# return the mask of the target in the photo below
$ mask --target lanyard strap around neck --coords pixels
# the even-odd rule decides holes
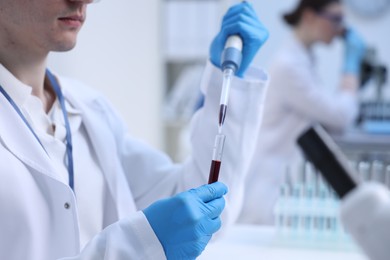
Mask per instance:
[[[67,165],[69,180],[69,185],[74,191],[74,171],[72,149],[72,142],[71,131],[66,109],[65,102],[61,89],[57,81],[52,73],[48,70],[46,70],[46,74],[56,94],[59,101],[64,118],[65,125],[66,131],[66,149]],[[19,108],[13,100],[3,88],[0,84],[0,91],[9,102],[29,129],[44,150],[48,154],[46,150],[35,132],[32,128]]]
[[[46,74],[55,92],[60,103],[64,119],[66,131],[66,146],[67,158],[68,164],[67,164],[69,179],[69,185],[74,191],[74,173],[73,158],[73,154],[72,149],[73,151],[72,140],[71,131],[69,122],[66,109],[65,102],[62,92],[57,80],[55,78],[53,74],[47,69]]]
[[[18,107],[13,100],[3,88],[0,84],[0,91],[9,102],[18,114],[34,136],[46,153],[47,154],[48,154],[46,150],[38,137],[30,125],[25,117],[21,111]]]

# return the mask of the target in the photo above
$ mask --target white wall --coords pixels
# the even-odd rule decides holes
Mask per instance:
[[[269,63],[276,52],[286,38],[289,32],[289,28],[283,23],[281,17],[286,11],[290,11],[298,2],[298,0],[280,0],[276,1],[260,0],[251,0],[260,18],[270,31],[270,39],[255,59],[255,63],[264,67],[268,67]],[[355,14],[347,7],[346,10],[346,18],[347,24],[352,25],[360,33],[370,46],[375,46],[382,62],[390,69],[390,9],[381,16],[371,19],[360,17]],[[335,40],[331,46],[319,46],[316,50],[316,54],[319,74],[325,86],[327,86],[331,89],[337,86],[342,63],[343,51],[343,47],[340,40]]]
[[[120,112],[127,123],[132,134],[144,139],[156,147],[162,147],[162,141],[160,108],[163,90],[161,66],[159,27],[160,21],[160,0],[139,1],[119,0],[103,0],[96,4],[91,4],[88,8],[87,22],[79,35],[79,40],[75,49],[68,53],[62,54],[52,54],[49,67],[61,74],[78,78],[103,92]]]

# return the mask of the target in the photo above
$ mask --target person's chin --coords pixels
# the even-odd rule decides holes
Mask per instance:
[[[57,52],[64,52],[72,50],[76,45],[76,40],[72,41],[70,41],[62,42],[55,47],[52,51]]]

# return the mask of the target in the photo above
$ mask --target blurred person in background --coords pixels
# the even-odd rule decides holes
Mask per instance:
[[[273,208],[278,197],[280,184],[284,181],[284,175],[287,165],[291,165],[302,160],[296,142],[298,135],[310,124],[318,122],[330,131],[337,132],[342,132],[352,125],[358,111],[357,94],[360,66],[365,50],[365,44],[358,34],[351,28],[345,28],[343,21],[344,16],[343,5],[340,0],[300,0],[294,11],[283,16],[285,22],[292,28],[292,34],[277,55],[272,64],[270,71],[270,86],[266,98],[262,126],[258,135],[256,152],[252,161],[247,179],[245,202],[238,222],[265,224],[273,223]],[[330,44],[335,38],[343,36],[344,46],[344,61],[339,86],[336,93],[329,93],[322,84],[316,73],[316,65],[312,48],[319,44]]]

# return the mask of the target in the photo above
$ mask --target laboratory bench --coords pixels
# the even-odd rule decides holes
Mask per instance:
[[[226,230],[224,234],[220,234],[218,239],[212,240],[198,259],[201,260],[213,260],[217,259],[232,260],[240,259],[245,260],[318,260],[369,260],[360,250],[356,245],[351,248],[343,250],[339,249],[334,249],[314,248],[311,246],[305,247],[303,244],[298,247],[294,246],[283,246],[278,243],[278,237],[276,229],[271,226],[241,225],[236,225]]]

